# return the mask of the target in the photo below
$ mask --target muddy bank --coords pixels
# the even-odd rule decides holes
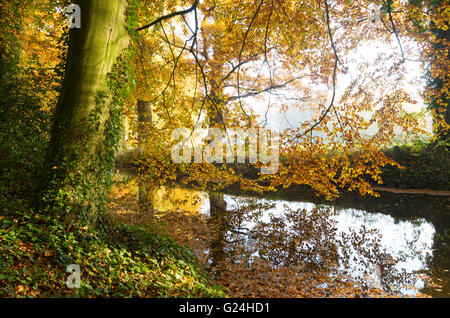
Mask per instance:
[[[372,188],[376,191],[387,192],[403,194],[422,194],[438,196],[450,196],[450,191],[443,190],[423,189],[402,189],[398,188],[380,187],[374,187]]]

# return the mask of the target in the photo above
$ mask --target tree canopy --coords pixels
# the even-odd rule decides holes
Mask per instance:
[[[436,101],[436,114],[448,108],[440,96],[439,90],[429,85],[425,91],[420,91],[420,84],[404,84],[409,80],[420,80],[408,78],[408,69],[413,64],[444,82],[448,72],[443,71],[448,61],[444,44],[437,49],[436,43],[446,42],[445,37],[435,38],[435,28],[446,32],[448,11],[444,3],[404,1],[273,1],[194,1],[191,8],[175,1],[168,3],[159,14],[150,4],[141,6],[139,21],[153,21],[138,28],[140,55],[135,61],[135,67],[140,77],[136,97],[150,100],[153,111],[164,124],[156,124],[150,137],[152,154],[142,159],[149,178],[159,176],[159,171],[176,171],[166,166],[158,170],[157,165],[170,156],[170,140],[159,138],[175,127],[190,127],[193,131],[202,113],[206,119],[200,122],[205,125],[215,125],[223,129],[235,127],[248,127],[266,128],[272,124],[267,115],[272,108],[286,117],[286,113],[295,109],[306,114],[299,123],[286,118],[290,126],[281,132],[281,166],[277,174],[259,177],[258,182],[238,176],[231,170],[211,165],[190,165],[190,175],[200,175],[196,179],[222,184],[240,182],[242,187],[257,191],[295,184],[305,184],[330,197],[337,195],[342,188],[373,194],[366,176],[381,182],[380,168],[394,162],[386,157],[381,150],[391,145],[400,132],[425,134],[414,113],[405,110],[405,105]],[[364,57],[354,58],[360,48],[375,50],[371,59]],[[439,115],[434,115],[434,126],[446,131],[446,121]],[[433,68],[435,63],[439,64],[439,76]]]

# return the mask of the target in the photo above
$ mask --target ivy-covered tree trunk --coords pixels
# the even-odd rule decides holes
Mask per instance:
[[[42,206],[47,207],[71,220],[83,213],[90,219],[96,219],[104,200],[114,161],[114,156],[120,133],[120,110],[117,104],[116,92],[117,84],[114,80],[115,65],[129,41],[126,23],[127,0],[80,0],[76,2],[81,7],[81,28],[71,30],[66,69],[63,85],[56,111],[50,144],[46,159],[44,183],[41,200]]]

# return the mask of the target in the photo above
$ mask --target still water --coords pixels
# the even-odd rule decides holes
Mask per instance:
[[[420,292],[435,297],[450,297],[449,272],[450,267],[449,256],[449,234],[450,198],[437,196],[382,193],[380,198],[366,197],[362,198],[356,195],[346,194],[333,201],[325,201],[306,191],[294,188],[260,197],[251,196],[240,192],[212,193],[178,187],[164,187],[151,191],[141,186],[135,193],[139,201],[148,203],[152,210],[162,213],[173,211],[183,211],[220,221],[215,242],[205,249],[210,254],[209,265],[213,267],[220,260],[227,259],[238,263],[256,256],[271,262],[274,267],[302,266],[305,270],[315,271],[322,267],[337,267],[330,275],[344,275],[362,283],[370,288],[374,287],[395,295],[413,295]],[[329,252],[335,250],[335,254]]]

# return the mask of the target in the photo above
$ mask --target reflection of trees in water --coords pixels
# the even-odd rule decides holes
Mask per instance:
[[[300,289],[316,290],[326,296],[334,296],[346,293],[342,290],[345,288],[364,295],[375,286],[382,287],[383,291],[390,294],[398,294],[406,286],[415,284],[412,273],[397,270],[394,265],[399,261],[381,249],[380,241],[381,235],[376,230],[368,229],[364,226],[357,230],[353,229],[338,235],[335,220],[331,217],[335,214],[330,208],[318,207],[309,210],[303,209],[293,210],[285,205],[283,213],[267,213],[268,210],[273,208],[273,204],[259,203],[253,200],[230,211],[225,210],[223,196],[211,196],[211,218],[220,225],[220,230],[211,248],[212,267],[216,272],[218,279],[235,288],[246,288],[237,286],[232,282],[259,276],[254,273],[265,267],[265,278],[259,284],[274,284],[280,289],[293,287],[282,286],[282,282],[292,284],[303,283],[303,286],[296,286]],[[373,277],[379,280],[379,284],[373,285],[369,277],[376,274],[380,277]],[[282,278],[284,274],[298,277],[298,279]],[[354,275],[357,268],[359,275]]]
[[[138,205],[139,211],[149,211],[153,210],[154,190],[150,183],[146,182],[140,182],[138,186]]]
[[[386,214],[391,216],[396,220],[413,222],[417,220],[424,219],[428,222],[432,223],[435,230],[435,234],[432,247],[433,255],[429,257],[426,257],[427,267],[431,269],[434,275],[440,276],[446,280],[450,279],[448,272],[443,271],[450,269],[450,197],[421,195],[396,194],[384,192],[380,192],[380,197],[378,198],[367,196],[363,198],[357,195],[344,192],[340,197],[332,202],[333,205],[342,209],[357,209],[369,212]],[[292,186],[284,192],[283,198],[298,201],[307,201],[317,203],[327,203],[307,191],[301,191]],[[441,296],[447,294],[436,294]]]
[[[178,215],[173,213],[157,214],[165,223],[174,225],[170,232],[185,238],[179,242],[193,248],[196,243],[199,256],[208,249],[210,254],[207,258],[216,278],[228,286],[234,282],[237,286],[231,296],[246,296],[246,292],[259,290],[247,285],[256,282],[261,285],[260,292],[252,295],[264,297],[279,296],[337,296],[344,294],[350,297],[359,295],[364,296],[373,287],[381,287],[386,293],[397,294],[403,287],[414,283],[414,277],[409,273],[396,269],[395,262],[404,260],[410,253],[400,253],[394,261],[380,247],[378,233],[364,228],[337,234],[332,208],[324,206],[309,210],[274,209],[275,203],[264,203],[260,200],[246,198],[242,200],[236,198],[236,205],[229,201],[228,208],[223,194],[210,194],[210,218],[205,220],[205,229],[199,213]],[[158,208],[161,203],[171,202],[163,211],[199,209],[203,197],[193,197],[189,191],[179,191],[175,193],[172,189],[159,190],[153,193],[148,185],[139,187],[139,206],[141,211],[150,210],[153,203],[149,199],[158,192]],[[418,238],[418,232],[406,244],[412,248]],[[377,279],[380,284],[374,284],[369,276]],[[288,292],[289,288],[297,288],[295,293]],[[358,275],[349,277],[356,272],[358,268]],[[271,216],[268,210],[275,211]]]
[[[226,238],[225,240],[226,230],[227,205],[223,194],[217,193],[209,193],[211,223],[216,226],[216,232],[211,242],[211,258],[212,266],[216,266],[224,261],[225,254],[224,253]]]

